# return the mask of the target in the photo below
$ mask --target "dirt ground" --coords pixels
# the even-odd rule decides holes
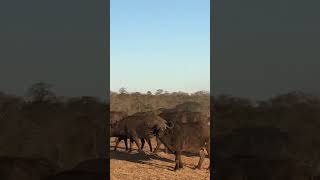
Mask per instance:
[[[209,160],[207,157],[203,163],[201,170],[195,169],[194,168],[197,164],[199,160],[199,156],[190,156],[190,157],[183,155],[182,160],[184,164],[184,168],[182,170],[174,171],[175,162],[174,161],[174,155],[164,153],[162,147],[156,155],[151,155],[148,144],[146,143],[143,150],[145,151],[146,155],[140,154],[137,152],[137,148],[135,144],[133,146],[133,151],[129,153],[125,151],[125,146],[123,142],[124,141],[120,142],[117,151],[114,151],[115,139],[112,137],[110,147],[110,174],[111,180],[125,180],[129,179],[134,180],[173,180],[177,179],[182,180],[210,180],[210,172],[207,168],[209,164]],[[157,143],[153,139],[152,144],[153,148],[155,148]]]

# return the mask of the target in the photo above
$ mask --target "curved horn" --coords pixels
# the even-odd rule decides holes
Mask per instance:
[[[164,128],[160,128],[163,129],[167,129],[168,127],[168,125],[166,124],[164,124]]]
[[[173,129],[174,125],[174,123],[170,122],[167,123],[170,124],[166,126],[170,129]]]

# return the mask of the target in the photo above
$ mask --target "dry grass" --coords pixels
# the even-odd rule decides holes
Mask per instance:
[[[116,152],[114,150],[114,139],[112,139],[110,149],[110,174],[111,180],[123,180],[127,179],[142,180],[172,180],[176,179],[187,180],[194,179],[201,180],[210,180],[210,172],[207,168],[209,164],[209,159],[206,158],[204,162],[201,170],[194,169],[198,162],[199,158],[198,156],[181,156],[184,163],[184,168],[175,172],[173,169],[175,164],[174,161],[174,155],[162,152],[162,148],[158,153],[158,155],[151,155],[147,142],[143,148],[147,155],[139,154],[137,151],[136,145],[133,145],[133,151],[129,153],[125,151],[125,146],[123,142],[120,143],[118,148]],[[157,147],[156,146],[156,142],[152,141],[153,148]]]

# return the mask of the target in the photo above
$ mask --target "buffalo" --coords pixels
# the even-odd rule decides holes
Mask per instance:
[[[118,145],[123,139],[125,144],[126,150],[128,150],[127,139],[128,139],[127,136],[123,135],[121,135],[121,133],[116,132],[117,130],[118,123],[126,117],[127,117],[127,113],[126,112],[116,111],[110,111],[110,137],[117,137],[116,142],[116,146],[115,144],[114,150],[116,151]]]
[[[139,112],[139,113],[134,114],[125,118],[116,125],[118,126],[111,131],[112,136],[117,136],[130,137],[130,139],[134,141],[138,147],[138,151],[141,152],[144,144],[145,139],[149,145],[150,149],[151,153],[152,152],[152,148],[151,141],[150,139],[154,137],[153,130],[156,129],[163,129],[167,128],[166,121],[159,116],[155,114],[149,112],[143,113]],[[141,139],[141,145],[140,143],[138,139]]]
[[[123,119],[127,116],[128,116],[126,112],[118,111],[110,111],[110,125],[112,126]]]
[[[210,120],[206,114],[199,112],[180,111],[176,111],[172,110],[170,111],[165,111],[159,114],[159,116],[166,120],[166,121],[171,122],[173,123],[178,122],[182,124],[195,123],[201,123],[208,124],[210,127]],[[162,142],[157,140],[157,145],[153,153],[156,153],[162,143],[160,143]]]
[[[111,111],[110,114],[110,126],[111,130],[110,137],[117,137],[116,142],[114,149],[116,151],[118,145],[123,139],[124,141],[126,150],[128,151],[128,142],[127,144],[128,137],[130,140],[130,147],[129,152],[131,152],[132,148],[132,143],[134,142],[133,138],[129,138],[127,134],[123,132],[123,127],[124,127],[122,123],[119,124],[120,121],[127,117],[127,113],[123,112]],[[134,114],[131,116],[139,117],[149,115],[154,115],[153,112],[138,112]],[[150,151],[152,151],[152,147],[151,143],[149,139],[140,138],[141,142],[141,149],[143,149],[146,139],[148,143],[150,148]],[[117,126],[121,125],[120,126],[120,127]]]
[[[204,149],[206,150],[210,158],[210,128],[207,123],[197,122],[184,123],[178,122],[174,122],[168,121],[168,126],[164,129],[155,129],[154,132],[159,139],[169,150],[175,154],[175,166],[174,171],[184,167],[181,158],[181,152],[192,152],[196,153],[199,152],[200,158],[197,166],[195,168],[200,169],[205,157]],[[210,169],[210,164],[209,167]]]

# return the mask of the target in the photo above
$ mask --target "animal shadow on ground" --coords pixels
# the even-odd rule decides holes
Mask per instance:
[[[110,159],[125,160],[131,162],[133,162],[143,164],[147,164],[151,166],[153,166],[157,168],[160,168],[169,170],[174,171],[174,164],[175,161],[173,160],[161,157],[156,154],[140,154],[135,152],[138,149],[134,148],[132,149],[135,153],[130,153],[126,152],[124,147],[119,146],[117,151],[114,151],[114,146],[112,145],[110,145]],[[158,160],[166,162],[172,162],[173,164],[172,166],[167,166],[160,164],[156,164],[158,163],[151,162],[151,160]],[[199,154],[197,153],[186,152],[182,152],[182,156],[183,155],[187,157],[199,157]],[[185,162],[184,166],[194,170],[196,170],[196,165],[193,165],[187,164]],[[209,158],[207,154],[206,153],[206,158]],[[171,154],[173,153],[169,152],[167,153]],[[120,149],[124,151],[119,151]]]
[[[110,150],[110,159],[123,160],[136,163],[145,164],[153,166],[157,168],[160,168],[169,170],[173,170],[173,167],[169,166],[167,166],[150,162],[152,160],[157,160],[165,162],[169,162],[173,163],[175,161],[165,158],[161,157],[157,155],[150,154],[136,153],[130,153],[122,151],[118,151]]]
[[[182,156],[183,155],[187,157],[192,157],[197,156],[198,158],[199,154],[199,153],[186,152],[182,152]],[[110,151],[114,150],[114,146],[110,145]],[[121,149],[125,150],[125,148],[123,147],[117,147],[117,149]],[[206,153],[206,158],[210,158],[209,157]],[[173,154],[169,151],[168,152],[169,154]],[[133,148],[133,150],[138,150],[134,148]],[[163,150],[162,148],[161,150]]]

